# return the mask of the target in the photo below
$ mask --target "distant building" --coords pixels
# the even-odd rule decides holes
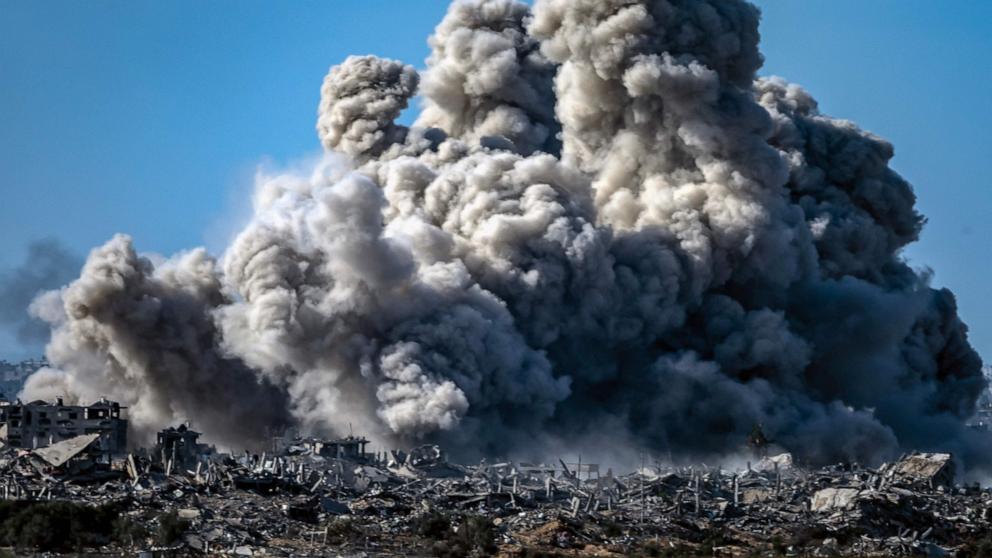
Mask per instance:
[[[987,366],[983,368],[983,374],[988,384],[981,393],[977,402],[975,413],[972,418],[968,421],[968,425],[975,429],[987,431],[992,431],[992,366]]]
[[[50,364],[43,357],[38,359],[29,359],[17,363],[13,363],[0,359],[0,394],[10,399],[16,398],[23,388],[26,381],[29,376],[38,370]]]
[[[0,402],[0,440],[13,447],[28,449],[40,448],[85,434],[99,434],[99,439],[95,445],[100,451],[112,454],[124,453],[127,445],[127,420],[122,417],[122,410],[126,408],[104,398],[88,406],[65,405],[60,397],[55,403],[38,400],[29,403],[15,402]]]
[[[977,409],[973,417],[967,422],[968,426],[979,430],[988,431],[992,430],[992,407],[985,406],[987,407],[981,407]]]

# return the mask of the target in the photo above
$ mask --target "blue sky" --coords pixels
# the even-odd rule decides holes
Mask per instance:
[[[68,1],[0,0],[0,269],[19,264],[30,241],[53,236],[81,255],[119,231],[134,235],[139,249],[166,254],[200,245],[219,250],[246,205],[256,166],[294,160],[319,151],[314,125],[320,83],[329,66],[352,54],[375,53],[422,66],[427,53],[426,38],[447,7],[445,1],[421,0],[259,2],[254,0],[192,1]],[[934,269],[934,284],[954,289],[978,351],[992,360],[992,300],[984,286],[991,273],[992,193],[987,167],[992,159],[992,3],[975,0],[761,0],[764,74],[780,75],[811,90],[825,113],[853,120],[896,145],[895,168],[915,184],[921,210],[930,219],[921,241],[906,252],[913,264]],[[39,349],[20,346],[0,330],[0,357],[19,358]]]

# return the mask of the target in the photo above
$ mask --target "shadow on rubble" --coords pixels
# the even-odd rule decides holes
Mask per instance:
[[[28,549],[59,552],[78,551],[88,547],[94,547],[129,538],[142,531],[140,527],[121,515],[120,504],[93,506],[62,502],[1,501],[0,506],[0,545],[17,549]]]
[[[190,522],[179,517],[175,511],[159,513],[149,512],[142,517],[126,514],[132,503],[125,500],[99,505],[91,505],[60,501],[0,501],[0,546],[12,549],[20,556],[23,551],[66,553],[81,553],[87,550],[108,545],[126,548],[151,540],[162,546],[174,545],[189,530]],[[7,556],[0,550],[0,556]],[[152,531],[147,526],[155,526]]]

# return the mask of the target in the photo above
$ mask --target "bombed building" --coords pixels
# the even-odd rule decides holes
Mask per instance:
[[[38,400],[27,403],[0,401],[0,441],[11,447],[30,449],[42,448],[84,435],[96,435],[95,445],[102,451],[111,454],[121,454],[126,451],[128,422],[122,413],[125,409],[119,403],[102,398],[89,406],[64,404],[62,398],[57,398],[54,403]]]
[[[305,449],[313,454],[328,457],[361,461],[369,458],[366,446],[371,442],[363,437],[349,436],[344,438],[328,440],[313,438],[302,440],[300,445]]]
[[[211,449],[198,441],[201,433],[193,430],[189,424],[182,424],[177,427],[169,427],[158,432],[153,454],[159,456],[168,465],[170,461],[175,467],[188,467],[195,466],[201,460],[203,455],[211,453]]]

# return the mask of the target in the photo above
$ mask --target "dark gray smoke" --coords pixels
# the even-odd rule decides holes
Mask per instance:
[[[62,286],[77,276],[83,261],[55,239],[43,239],[30,243],[24,262],[17,267],[0,272],[0,327],[8,329],[28,348],[41,348],[48,340],[52,330],[47,323],[31,315],[29,308],[33,300],[42,292]]]
[[[55,291],[38,298],[32,308],[56,327],[46,352],[52,364],[62,370],[43,369],[29,378],[25,390],[31,398],[64,395],[71,401],[92,402],[105,394],[129,405],[129,418],[140,433],[146,436],[162,425],[186,419],[208,426],[212,439],[229,444],[262,439],[288,421],[286,396],[236,359],[227,357],[218,350],[219,338],[210,313],[217,307],[230,302],[223,290],[214,260],[201,249],[178,255],[156,267],[134,251],[130,238],[120,235],[90,253],[80,277],[61,292]]]
[[[893,146],[851,124],[822,115],[808,92],[783,80],[759,78],[758,9],[739,0],[537,0],[533,9],[512,0],[457,1],[430,41],[433,52],[422,80],[411,66],[374,57],[353,57],[332,69],[323,85],[317,131],[329,154],[309,172],[260,178],[254,218],[224,255],[220,270],[202,250],[183,254],[156,269],[120,237],[92,254],[81,278],[48,302],[55,335],[48,356],[59,368],[31,379],[29,393],[111,394],[132,406],[138,428],[160,427],[172,417],[195,414],[203,430],[246,442],[284,419],[318,434],[360,429],[387,445],[439,441],[460,455],[536,455],[549,448],[591,452],[604,440],[677,458],[710,459],[736,452],[756,423],[777,443],[811,461],[884,459],[906,448],[954,450],[973,466],[986,464],[988,441],[963,426],[986,383],[950,292],[932,289],[899,255],[923,227],[911,187],[888,166]],[[419,120],[409,129],[394,122],[418,90],[426,98]]]

